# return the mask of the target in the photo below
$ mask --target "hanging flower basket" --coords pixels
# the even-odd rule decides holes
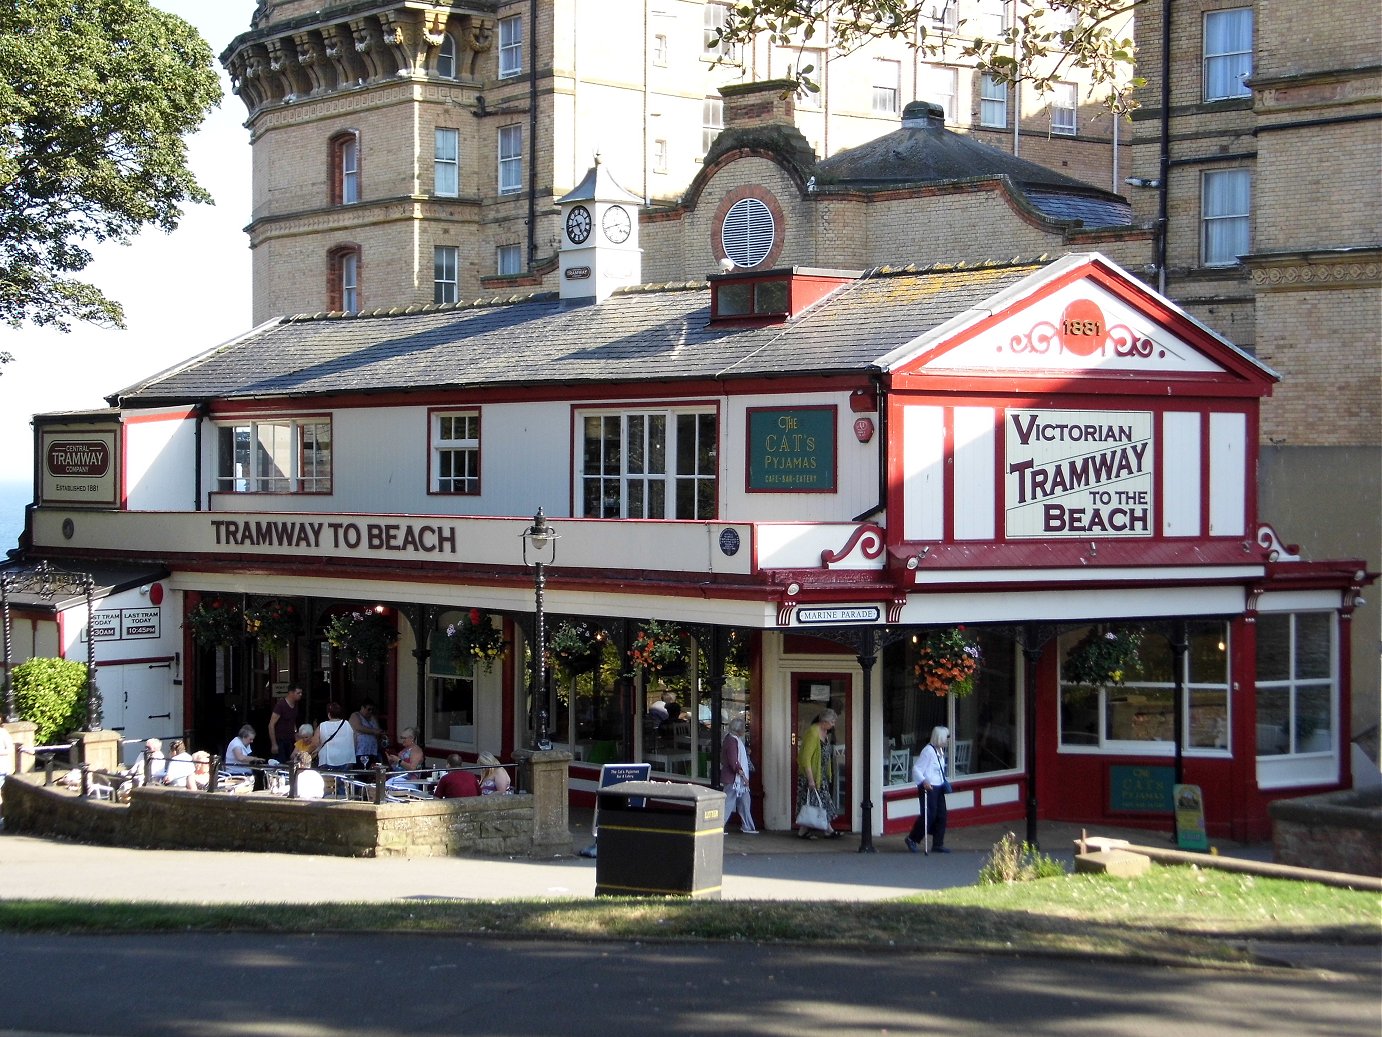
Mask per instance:
[[[392,621],[381,614],[373,611],[340,613],[330,618],[325,634],[327,641],[335,648],[360,663],[383,663],[389,648],[396,642],[398,635]]]
[[[569,676],[592,671],[600,661],[603,651],[603,635],[585,622],[563,622],[555,628],[547,642],[548,655],[555,666]]]
[[[1138,652],[1142,642],[1142,633],[1132,630],[1095,627],[1071,649],[1060,668],[1063,682],[1093,688],[1104,685],[1122,685],[1127,676],[1139,663]]]
[[[218,597],[205,598],[185,615],[184,626],[191,630],[194,638],[200,646],[217,648],[238,643],[245,637],[246,627],[244,615],[238,606],[230,600]]]
[[[245,628],[248,634],[256,638],[261,649],[271,655],[277,655],[291,645],[299,630],[298,615],[292,603],[276,599],[254,603],[244,612]]]
[[[445,631],[446,641],[451,651],[453,660],[460,663],[477,661],[483,664],[487,672],[491,669],[493,662],[503,657],[507,649],[507,644],[503,639],[500,631],[492,626],[487,616],[477,608],[471,608],[458,624],[448,625]]]
[[[682,659],[683,653],[679,629],[675,624],[650,621],[639,630],[629,651],[630,660],[634,666],[639,667],[651,674],[660,672]]]
[[[940,696],[966,697],[973,692],[978,667],[982,657],[979,646],[967,637],[962,626],[929,632],[918,647],[917,661],[914,668],[918,688]]]

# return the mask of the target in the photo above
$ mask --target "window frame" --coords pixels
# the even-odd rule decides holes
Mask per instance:
[[[460,132],[458,128],[444,127],[434,127],[434,183],[433,192],[435,196],[452,198],[459,197],[459,170]]]
[[[361,199],[361,186],[360,171],[361,159],[360,136],[358,131],[350,130],[333,135],[329,140],[331,173],[331,204],[336,206],[357,204]]]
[[[980,99],[979,124],[983,128],[1006,129],[1009,124],[1009,84],[990,73],[980,73],[979,95]],[[1001,104],[1001,119],[996,121],[989,113]],[[1001,90],[1001,97],[993,96],[994,89]]]
[[[654,140],[653,145],[652,171],[657,174],[664,174],[668,173],[669,151],[668,140],[659,138]]]
[[[901,93],[901,62],[895,59],[874,57],[872,68],[872,90],[871,111],[875,114],[897,115],[900,110],[899,102]]]
[[[1252,98],[1252,90],[1242,81],[1251,76],[1253,69],[1253,39],[1255,20],[1252,7],[1237,7],[1204,12],[1202,22],[1202,99],[1206,102]],[[1235,49],[1211,52],[1211,22],[1227,21],[1231,18],[1246,18],[1246,42],[1234,40]],[[1214,75],[1222,68],[1239,69],[1246,65],[1245,69],[1224,76],[1225,81],[1236,84],[1229,93],[1216,92],[1220,88],[1211,84],[1221,76]]]
[[[654,34],[654,43],[652,57],[653,64],[658,67],[667,67],[669,63],[670,43],[668,36],[664,33]]]
[[[1203,170],[1201,174],[1200,216],[1201,227],[1200,234],[1201,266],[1209,268],[1228,268],[1240,265],[1238,256],[1247,254],[1251,247],[1252,225],[1252,172],[1250,168],[1236,167],[1231,169]],[[1230,176],[1242,179],[1246,197],[1246,208],[1241,212],[1210,212],[1211,184],[1219,178]],[[1240,230],[1235,236],[1232,256],[1225,257],[1217,248],[1212,247],[1211,238],[1219,225],[1231,221]]]
[[[361,259],[359,246],[351,244],[332,249],[328,254],[328,309],[334,312],[356,313],[360,312],[360,281]]]
[[[496,246],[496,263],[495,267],[497,276],[517,276],[524,272],[521,244],[509,243]],[[511,258],[512,263],[505,263]]]
[[[497,44],[498,60],[498,79],[507,79],[522,75],[524,66],[523,46],[524,42],[524,28],[522,15],[511,15],[498,20]]]
[[[940,103],[944,111],[944,123],[955,126],[960,122],[959,113],[959,71],[956,66],[942,65],[928,65],[925,75],[929,97],[925,99]],[[945,79],[950,92],[944,93],[934,88],[940,79]]]
[[[523,191],[523,124],[513,123],[497,128],[497,190],[499,195],[509,195],[518,194]]]
[[[1075,83],[1062,81],[1053,84],[1051,99],[1049,105],[1051,132],[1056,135],[1075,136],[1078,132],[1078,90]]]
[[[648,519],[694,521],[716,521],[720,510],[720,415],[717,405],[702,403],[651,404],[639,407],[582,408],[573,410],[577,449],[573,458],[574,514],[587,518],[627,520]],[[695,440],[691,469],[681,470],[688,417]],[[599,445],[593,458],[588,445],[593,422],[598,423]],[[689,487],[693,514],[681,514],[682,495]],[[616,455],[610,455],[610,433],[617,429]],[[707,451],[701,449],[704,434],[712,438]],[[610,490],[617,491],[617,515],[610,510],[615,499]],[[652,435],[655,423],[662,436],[659,443]],[[596,490],[595,498],[588,495],[592,484]],[[631,440],[640,448],[630,451]]]
[[[254,418],[216,417],[212,422],[217,434],[214,438],[213,493],[325,496],[333,493],[334,445],[333,418],[329,412],[315,414],[262,416]],[[261,458],[255,448],[265,446],[265,432],[271,433],[270,454],[282,448],[278,441],[280,436],[286,437],[286,457],[290,460],[289,471],[283,475],[265,475],[260,473]],[[320,444],[320,429],[326,428],[325,449],[311,470],[316,474],[303,474],[309,470],[308,454],[312,444]],[[226,453],[227,433],[230,433],[230,454]],[[238,430],[244,430],[245,438],[242,445]],[[232,469],[228,474],[224,467],[228,460]]]
[[[1339,634],[1336,612],[1323,609],[1301,609],[1282,613],[1260,613],[1257,620],[1259,626],[1258,661],[1260,667],[1262,647],[1265,642],[1262,632],[1270,621],[1285,619],[1287,623],[1287,675],[1279,678],[1263,677],[1259,669],[1256,681],[1259,732],[1256,752],[1257,760],[1284,760],[1333,754],[1337,745],[1339,704]],[[1328,623],[1328,658],[1327,673],[1323,676],[1302,675],[1300,618],[1304,616],[1324,617]],[[1262,705],[1265,698],[1275,693],[1284,693],[1286,700],[1286,744],[1283,751],[1265,754],[1261,752]],[[1328,694],[1328,729],[1323,732],[1330,744],[1325,748],[1304,749],[1301,744],[1319,731],[1313,726],[1308,734],[1302,734],[1301,693],[1322,690]]]
[[[731,45],[727,53],[723,46],[716,41],[716,34],[727,23],[730,4],[709,1],[703,8],[703,25],[702,60],[713,62],[719,60],[732,64],[741,63],[742,51],[738,45]]]
[[[434,245],[434,305],[452,304],[459,301],[459,247],[452,245]],[[449,271],[446,262],[449,258]],[[449,272],[450,277],[443,276]]]
[[[483,432],[481,407],[428,408],[428,494],[435,496],[480,496],[482,491]],[[473,428],[463,430],[472,434],[442,438],[448,421],[473,422]],[[463,459],[461,474],[457,474],[454,465],[449,466],[447,462],[458,458]],[[450,466],[451,472],[443,474]]]
[[[435,65],[435,73],[438,77],[450,80],[458,79],[458,48],[454,37],[448,32],[444,32],[437,50]]]
[[[715,140],[724,129],[723,99],[716,97],[703,97],[702,142],[702,156],[709,152]]]

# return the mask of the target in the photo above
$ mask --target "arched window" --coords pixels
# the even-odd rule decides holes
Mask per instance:
[[[331,171],[331,204],[338,205],[357,203],[360,199],[360,157],[359,136],[356,131],[347,131],[331,138],[330,145]]]
[[[443,37],[437,52],[435,68],[437,75],[442,78],[451,79],[457,78],[457,47],[454,37],[447,32]]]
[[[361,289],[360,279],[361,267],[359,246],[347,245],[333,249],[328,255],[328,307],[329,311],[354,313],[360,311]]]

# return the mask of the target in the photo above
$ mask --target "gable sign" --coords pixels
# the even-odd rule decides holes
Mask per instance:
[[[41,434],[41,491],[43,503],[82,504],[111,506],[117,503],[117,469],[118,433],[114,430],[96,430],[85,428],[78,431],[44,430]]]
[[[1047,373],[1054,371],[1095,374],[1207,374],[1224,372],[1224,368],[1113,293],[1086,279],[1079,279],[1019,309],[1004,320],[925,362],[927,373],[948,370],[982,371],[994,374]]]
[[[1077,537],[1151,537],[1152,511],[1154,491],[1153,413],[1141,411],[1093,411],[1042,409],[1011,409],[1006,412],[1005,510],[1006,534],[1009,539]]]

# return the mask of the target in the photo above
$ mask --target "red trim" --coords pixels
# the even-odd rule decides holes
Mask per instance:
[[[156,423],[164,421],[178,421],[190,419],[197,416],[196,408],[185,408],[159,412],[127,412],[122,414],[121,423],[130,425],[148,423]]]
[[[174,661],[174,656],[167,656],[130,658],[108,659],[96,659],[98,665],[103,668],[110,667],[139,664],[170,663]]]

